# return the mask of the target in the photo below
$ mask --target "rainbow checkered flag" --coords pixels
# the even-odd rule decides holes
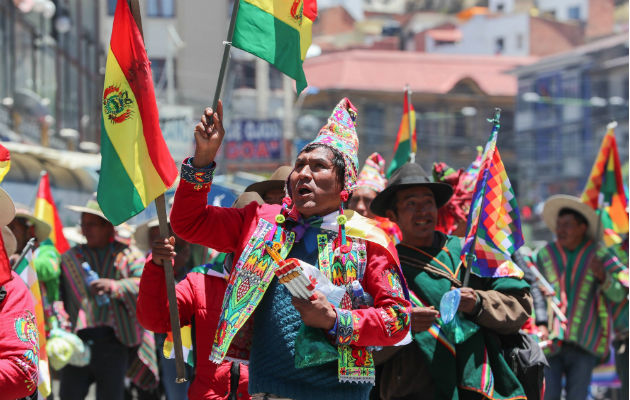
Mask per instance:
[[[492,132],[484,150],[480,172],[475,188],[468,220],[467,231],[461,257],[464,262],[467,254],[474,251],[474,259],[470,271],[482,277],[510,277],[523,278],[523,273],[512,260],[511,256],[524,242],[521,228],[520,215],[516,199],[496,145],[497,137],[500,125],[497,111]]]
[[[191,327],[191,325],[185,325],[180,328],[181,335],[182,341],[183,357],[186,363],[193,367],[194,367],[194,357]],[[175,357],[174,345],[173,340],[173,336],[171,331],[169,331],[165,340],[163,347],[163,354],[166,359],[174,359]]]
[[[614,130],[618,123],[614,122],[607,125],[607,132],[603,139],[601,146],[581,198],[583,202],[599,212],[601,207],[601,215],[604,240],[607,246],[611,246],[622,241],[620,234],[626,234],[629,230],[627,206],[627,200],[625,192],[620,160]],[[600,196],[604,202],[600,205]]]

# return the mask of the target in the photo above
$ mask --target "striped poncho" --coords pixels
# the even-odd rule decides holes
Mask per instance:
[[[573,251],[564,248],[557,242],[549,243],[537,253],[537,264],[548,281],[552,284],[562,303],[562,307],[568,319],[567,326],[551,335],[556,345],[563,341],[572,343],[599,357],[604,358],[608,355],[611,330],[607,301],[620,301],[624,294],[618,293],[620,287],[612,284],[613,279],[609,273],[605,282],[600,282],[589,267],[589,263],[596,254],[596,244],[590,240],[586,240]],[[599,255],[603,260],[605,269],[612,272],[618,265],[618,259],[607,254]],[[557,351],[558,346],[551,346],[551,352]]]
[[[140,254],[120,242],[114,242],[102,253],[83,245],[75,246],[62,255],[62,287],[64,304],[75,330],[99,326],[109,326],[113,328],[116,336],[120,342],[129,347],[138,345],[142,337],[142,330],[135,317],[136,301],[138,294],[139,282],[144,264],[144,259]],[[84,280],[84,274],[81,267],[83,261],[87,261],[92,270],[96,272],[100,278],[108,278],[116,281],[115,287],[112,291],[110,303],[102,307],[97,306],[95,297],[89,292]]]

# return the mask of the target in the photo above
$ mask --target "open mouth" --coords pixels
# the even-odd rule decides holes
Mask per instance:
[[[419,227],[423,227],[428,226],[432,224],[432,220],[422,219],[424,220],[418,220],[414,221],[414,224]]]
[[[301,196],[305,196],[313,193],[313,191],[311,189],[304,185],[300,185],[297,189],[297,193]]]

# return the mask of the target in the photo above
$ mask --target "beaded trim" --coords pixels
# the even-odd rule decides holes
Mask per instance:
[[[194,190],[200,190],[210,185],[213,179],[214,172],[217,164],[213,161],[209,166],[201,168],[197,168],[192,165],[193,156],[183,160],[180,173],[181,179],[195,185]]]

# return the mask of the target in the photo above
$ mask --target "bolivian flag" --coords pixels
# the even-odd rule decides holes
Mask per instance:
[[[417,149],[416,131],[415,126],[416,120],[414,107],[409,100],[409,92],[405,91],[404,101],[403,114],[399,128],[394,149],[394,157],[387,171],[387,176],[388,178],[399,168],[410,160],[411,153],[416,153]]]
[[[119,0],[117,5],[114,17],[111,40],[107,58],[104,89],[102,100],[101,166],[97,198],[103,213],[116,226],[142,211],[152,201],[167,190],[176,181],[177,169],[161,134],[151,72],[142,37],[125,0]]]
[[[277,69],[295,80],[298,95],[307,85],[306,79],[302,66],[305,57],[312,40],[312,25],[317,16],[317,7],[316,0],[240,0],[232,41],[232,45],[269,62]]]
[[[50,189],[49,176],[47,172],[43,172],[40,181],[35,202],[34,211],[34,216],[48,223],[52,228],[49,237],[60,254],[65,253],[70,247],[63,233],[63,227]]]
[[[598,211],[600,207],[599,200],[601,194],[605,203],[601,215],[604,238],[607,245],[621,242],[620,234],[628,233],[628,225],[627,200],[624,187],[620,161],[614,131],[616,123],[611,123],[603,140],[582,196],[582,201]]]

